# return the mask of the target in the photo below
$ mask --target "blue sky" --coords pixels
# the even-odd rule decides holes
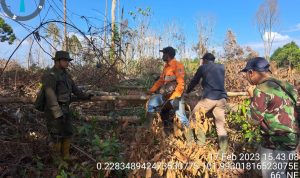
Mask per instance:
[[[120,0],[121,7],[124,7],[124,18],[129,20],[129,26],[134,28],[135,22],[129,14],[130,11],[134,11],[138,8],[146,9],[147,7],[151,7],[150,28],[154,31],[162,31],[162,27],[166,24],[173,22],[177,24],[185,32],[188,47],[194,45],[197,41],[197,32],[196,23],[198,18],[209,16],[214,17],[215,21],[214,31],[212,37],[212,41],[211,45],[217,48],[221,48],[225,37],[226,32],[229,28],[234,32],[240,45],[244,46],[249,45],[263,56],[263,44],[254,22],[256,12],[263,0],[212,0],[208,1],[202,0],[142,0]],[[274,31],[276,34],[273,50],[293,40],[300,44],[300,15],[299,13],[300,1],[296,0],[279,0],[280,25]],[[99,18],[92,22],[100,26],[103,24],[105,5],[105,0],[90,0],[86,1],[78,0],[68,0],[69,17],[71,21],[84,31],[88,31],[85,23],[80,17],[70,13]],[[21,39],[28,33],[24,28],[7,18],[4,19],[13,27],[18,38]],[[41,14],[42,18],[45,15],[50,5],[57,9],[57,5],[62,11],[62,0],[46,0],[46,4]],[[6,44],[0,43],[0,58],[9,56],[13,49],[14,45],[10,46]],[[34,27],[38,26],[41,18],[37,17],[35,19],[23,22]],[[6,0],[6,2],[15,8],[14,10],[18,11],[19,3],[20,0]],[[28,47],[25,43],[14,58],[21,58]],[[27,11],[32,11],[33,1],[25,0]],[[59,18],[54,11],[50,8],[47,18]],[[108,7],[110,15],[110,4],[111,0],[108,0],[109,4]],[[1,8],[0,12],[3,16],[3,11]]]

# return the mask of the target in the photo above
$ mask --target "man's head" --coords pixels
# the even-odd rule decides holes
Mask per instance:
[[[255,85],[259,84],[259,82],[268,77],[269,77],[271,72],[269,68],[270,66],[269,62],[264,58],[262,57],[257,57],[250,59],[247,63],[245,68],[239,72],[245,72],[246,74],[246,78],[249,82],[250,84]]]
[[[173,47],[170,46],[166,47],[159,51],[163,53],[163,58],[162,56],[163,61],[167,62],[173,59],[174,59],[175,55],[176,55],[176,51]]]
[[[203,59],[203,63],[205,64],[210,62],[214,62],[215,60],[215,56],[213,54],[209,53],[205,53],[202,58]]]
[[[69,53],[65,51],[57,51],[54,58],[52,58],[55,62],[55,66],[59,68],[66,69],[68,66],[70,61],[74,60],[71,58],[70,57]]]

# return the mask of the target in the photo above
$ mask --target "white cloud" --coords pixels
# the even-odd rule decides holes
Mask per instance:
[[[293,32],[300,31],[300,23],[297,24],[291,28],[285,31],[286,32]]]
[[[299,46],[300,44],[300,39],[294,38],[289,38],[288,40],[282,41],[277,41],[272,44],[272,47],[271,54],[278,48],[283,46],[288,43],[292,41],[296,42]],[[252,49],[258,52],[259,52],[260,55],[263,55],[264,53],[264,43],[262,42],[255,42],[253,43],[248,43],[241,46],[247,47],[245,46],[248,46],[252,48]]]
[[[272,37],[270,38],[274,40],[273,41],[274,43],[279,42],[285,42],[290,40],[291,38],[287,35],[283,35],[277,32],[265,32],[264,36],[263,37],[264,40],[267,41],[268,37]]]

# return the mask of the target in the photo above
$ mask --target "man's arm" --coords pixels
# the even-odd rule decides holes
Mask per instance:
[[[55,74],[47,74],[43,76],[42,81],[43,86],[45,90],[46,103],[52,113],[52,114],[54,118],[58,118],[64,115],[58,103],[55,91],[56,91],[56,79]]]
[[[160,76],[160,77],[154,84],[149,91],[152,93],[153,93],[161,87],[164,83],[163,72],[162,73]]]
[[[90,96],[82,92],[83,91],[79,89],[75,84],[75,83],[71,77],[69,75],[71,82],[72,90],[72,94],[73,92],[75,96],[76,95],[79,99],[87,100],[85,99],[90,99]]]
[[[190,93],[193,89],[197,84],[198,84],[200,80],[203,76],[203,66],[200,66],[197,71],[196,73],[190,82],[187,88],[187,91],[185,92]]]

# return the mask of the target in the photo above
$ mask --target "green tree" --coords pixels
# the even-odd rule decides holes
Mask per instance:
[[[75,60],[79,57],[81,52],[83,48],[81,43],[79,39],[78,39],[76,35],[72,35],[69,39],[68,37],[68,49],[71,54],[75,59]]]
[[[6,42],[6,41],[10,44],[12,44],[16,38],[15,33],[14,35],[13,30],[11,26],[9,26],[6,22],[5,24],[4,18],[3,20],[0,16],[0,42]]]
[[[293,41],[287,44],[282,47],[275,50],[271,57],[271,60],[276,61],[279,67],[288,66],[293,66],[298,68],[299,70],[300,66],[300,49],[298,45],[294,42]]]
[[[58,47],[61,43],[61,37],[60,30],[56,24],[54,23],[49,23],[47,27],[47,29],[45,29],[46,37],[51,39],[53,47],[57,49]],[[53,55],[55,52],[53,48],[52,47],[50,48]]]
[[[69,48],[68,46],[70,53],[74,54],[78,54],[82,49],[82,45],[80,41],[77,37],[76,35],[73,35],[68,39],[69,43]]]

